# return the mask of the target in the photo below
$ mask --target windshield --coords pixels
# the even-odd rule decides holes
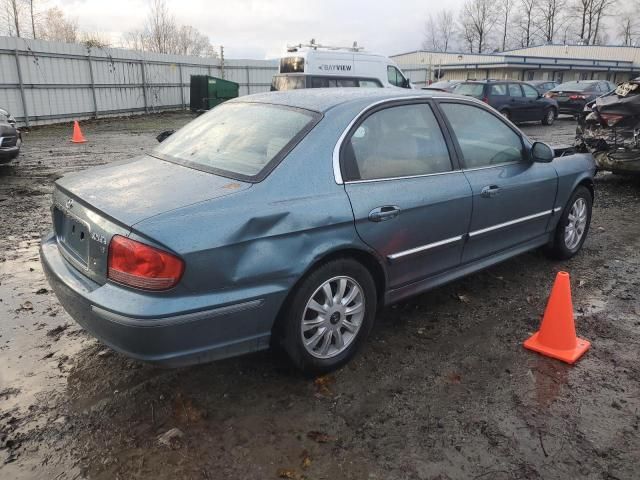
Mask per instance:
[[[454,93],[463,95],[472,96],[478,98],[482,98],[484,89],[484,84],[478,83],[461,83],[454,88]]]
[[[305,83],[306,77],[298,75],[293,76],[281,75],[275,75],[272,80],[271,91],[281,91],[305,88]]]
[[[319,118],[319,114],[305,110],[282,106],[254,103],[229,103],[218,106],[190,123],[169,137],[154,150],[153,154],[160,158],[225,176],[251,181],[260,181],[308,131]]]
[[[552,91],[582,91],[586,90],[590,87],[593,86],[593,82],[569,82],[556,86]]]

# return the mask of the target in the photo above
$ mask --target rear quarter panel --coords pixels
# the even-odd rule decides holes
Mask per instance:
[[[143,221],[133,226],[132,236],[147,238],[166,246],[183,257],[186,263],[182,284],[195,295],[220,290],[241,290],[270,293],[279,292],[283,297],[314,263],[331,252],[349,248],[371,252],[356,234],[351,206],[343,186],[336,184],[333,176],[332,153],[337,139],[352,117],[352,112],[334,112],[319,123],[265,180],[238,194],[211,200],[172,211]],[[262,329],[270,328],[273,319],[260,319]]]

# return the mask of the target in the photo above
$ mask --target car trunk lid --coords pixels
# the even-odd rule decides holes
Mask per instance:
[[[128,235],[135,224],[156,215],[197,203],[232,194],[250,188],[251,184],[233,180],[164,161],[149,156],[145,156],[134,160],[103,166],[63,177],[56,182],[52,210],[54,229],[61,252],[69,262],[92,279],[100,283],[106,281],[108,246],[113,235]]]

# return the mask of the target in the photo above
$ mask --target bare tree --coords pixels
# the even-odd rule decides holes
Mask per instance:
[[[536,0],[520,0],[518,20],[517,24],[520,35],[520,47],[530,47],[534,41],[535,36],[534,13],[535,15]]]
[[[502,35],[501,50],[504,51],[506,50],[508,31],[510,24],[511,16],[513,9],[515,5],[515,0],[500,0],[498,5],[499,15],[501,19],[502,23]]]
[[[492,0],[467,0],[462,9],[461,16],[462,14],[461,22],[465,37],[471,48],[474,44],[477,53],[481,53],[487,49],[489,35],[496,22],[496,9]],[[473,47],[469,50],[473,51]]]
[[[449,9],[442,9],[436,13],[429,14],[425,23],[425,27],[424,38],[422,44],[422,48],[426,50],[430,50],[442,52],[447,52],[451,47],[455,31],[454,11]]]
[[[56,6],[45,11],[42,17],[41,26],[41,38],[51,41],[57,41],[71,43],[77,42],[79,37],[77,21],[66,17],[61,9]]]
[[[578,0],[574,7],[576,12],[576,16],[580,19],[580,24],[579,37],[581,42],[588,45],[598,43],[602,40],[602,33],[601,29],[603,19],[611,14],[616,3],[616,0]]]
[[[144,29],[145,38],[147,43],[146,48],[150,51],[158,53],[172,53],[175,48],[175,43],[178,27],[172,14],[170,13],[165,0],[151,0],[150,9]]]
[[[640,33],[639,23],[635,14],[635,12],[625,12],[620,15],[620,22],[618,26],[618,33],[621,39],[622,45],[627,46],[634,46]]]
[[[143,29],[125,33],[123,37],[123,45],[127,48],[142,51],[149,51],[157,53],[204,56],[213,57],[217,55],[207,36],[191,26],[178,24],[168,8],[165,0],[151,0],[149,13]]]
[[[539,17],[542,21],[539,29],[541,33],[542,37],[545,42],[552,43],[564,19],[567,5],[566,0],[540,0],[539,9]]]

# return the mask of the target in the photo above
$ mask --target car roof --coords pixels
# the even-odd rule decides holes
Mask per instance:
[[[245,103],[249,102],[273,104],[300,108],[320,112],[324,112],[338,105],[365,100],[373,102],[406,97],[422,97],[429,98],[435,95],[439,96],[450,95],[443,92],[411,89],[389,88],[312,88],[310,89],[299,89],[284,91],[278,91],[244,96],[231,100],[226,103]],[[451,97],[459,98],[458,94]]]

